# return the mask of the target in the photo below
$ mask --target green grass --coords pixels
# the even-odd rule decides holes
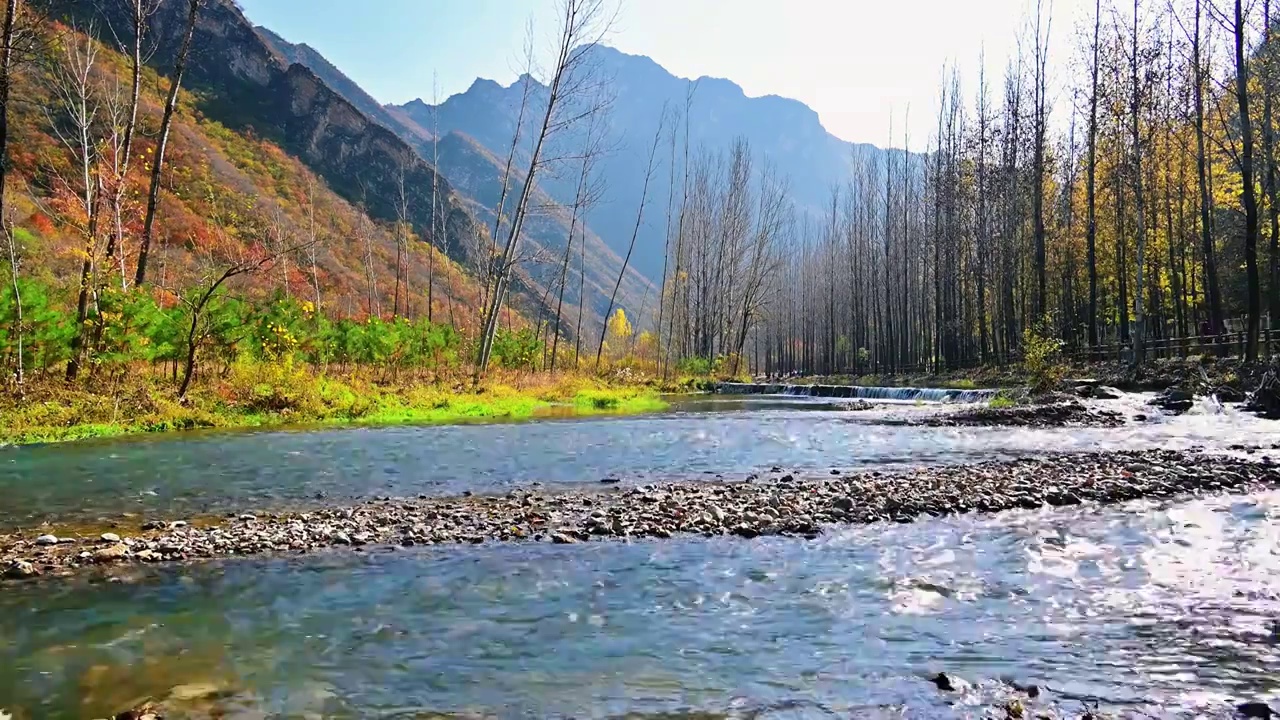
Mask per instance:
[[[0,407],[0,444],[47,443],[208,428],[226,429],[295,426],[434,424],[494,419],[522,419],[540,416],[575,416],[655,412],[668,407],[655,390],[641,386],[612,385],[595,378],[579,376],[524,376],[517,378],[520,388],[495,381],[473,389],[467,382],[456,385],[403,382],[392,385],[349,379],[323,378],[301,369],[250,367],[234,369],[229,378],[215,388],[199,388],[184,405],[175,401],[167,384],[153,379],[139,381],[108,396],[55,382],[36,389],[26,400],[9,399],[7,407]]]
[[[1011,408],[1017,405],[1017,402],[1010,396],[1003,394],[998,394],[989,401],[988,406],[992,409],[1004,409]]]

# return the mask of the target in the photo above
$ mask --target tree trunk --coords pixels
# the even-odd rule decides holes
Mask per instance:
[[[188,0],[188,19],[179,53],[176,58],[153,160],[144,225],[139,248],[139,252],[134,284],[139,286],[145,283],[148,259],[154,231],[154,223],[160,189],[165,151],[176,107],[180,85],[187,61],[202,0]]]
[[[1092,45],[1090,112],[1087,143],[1086,196],[1087,211],[1086,228],[1087,258],[1089,285],[1088,345],[1095,350],[1099,345],[1098,310],[1097,229],[1096,187],[1098,115],[1100,25],[1101,21],[1101,0],[1095,0],[1095,23]]]
[[[1224,318],[1216,262],[1216,255],[1211,214],[1213,205],[1209,184],[1209,174],[1204,111],[1204,86],[1206,82],[1201,45],[1201,23],[1202,13],[1201,0],[1196,0],[1193,41],[1195,124],[1197,147],[1197,166],[1200,201],[1200,216],[1202,251],[1204,258],[1205,285],[1209,303],[1209,314],[1212,334],[1222,334],[1224,328]]]
[[[1245,52],[1245,35],[1248,30],[1243,13],[1242,0],[1235,0],[1234,13],[1235,82],[1241,140],[1240,167],[1242,179],[1242,197],[1245,215],[1245,253],[1247,284],[1247,320],[1246,361],[1251,362],[1257,360],[1261,309],[1260,283],[1257,252],[1259,222],[1255,183],[1252,119],[1250,115],[1247,60]]]

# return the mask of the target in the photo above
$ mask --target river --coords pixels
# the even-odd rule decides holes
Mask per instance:
[[[212,684],[226,690],[216,709],[224,717],[439,717],[429,712],[501,717],[609,717],[637,713],[701,712],[746,717],[966,717],[1009,691],[1001,677],[1047,688],[1029,707],[1157,708],[1155,716],[1230,717],[1230,702],[1280,693],[1280,491],[1249,495],[1016,512],[831,530],[816,541],[779,538],[609,542],[567,546],[532,544],[330,552],[299,558],[254,558],[181,567],[137,568],[120,583],[48,582],[0,585],[0,706],[22,719],[98,717],[146,695],[162,696],[174,686]],[[800,472],[1021,456],[1047,451],[1268,444],[1278,439],[1273,425],[1205,403],[1186,415],[1131,423],[1118,429],[923,428],[884,422],[933,408],[910,403],[864,412],[813,399],[715,398],[687,402],[655,416],[434,427],[202,434],[7,450],[0,455],[0,522],[25,526],[42,517],[140,517],[324,501],[336,497],[497,491],[517,485],[592,483],[609,474],[634,483],[658,478],[750,474],[776,465]],[[976,684],[965,693],[942,694],[925,679],[942,669]],[[1133,396],[1115,402],[1129,414],[1147,412]],[[189,717],[207,717],[208,707],[194,703]]]

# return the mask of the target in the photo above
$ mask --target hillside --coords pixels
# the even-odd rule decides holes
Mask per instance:
[[[676,77],[649,58],[627,54],[606,46],[597,46],[594,61],[604,77],[610,78],[615,96],[609,114],[609,133],[616,149],[601,161],[600,172],[608,189],[604,201],[587,213],[588,224],[614,251],[625,252],[642,189],[646,159],[664,105],[683,114],[687,97],[692,97],[689,116],[689,140],[692,149],[727,150],[736,137],[746,138],[753,150],[787,176],[798,208],[818,213],[829,201],[830,187],[848,178],[851,158],[855,153],[884,153],[872,145],[847,143],[825,131],[816,113],[801,102],[776,96],[752,98],[730,80],[705,77],[693,80]],[[521,79],[505,87],[488,79],[477,79],[467,91],[450,97],[438,106],[440,132],[465,132],[494,153],[504,156],[515,126],[522,90]],[[650,211],[641,231],[633,262],[640,272],[655,283],[661,280],[665,226],[663,213],[651,211],[664,205],[670,189],[669,168],[663,167],[650,184]],[[419,98],[396,108],[423,127],[430,127],[433,107]],[[561,203],[573,198],[572,178],[547,178],[544,190]],[[546,93],[540,84],[533,94],[535,105]],[[664,142],[664,163],[670,147]]]
[[[276,292],[322,302],[332,313],[349,316],[390,315],[395,308],[397,237],[383,213],[367,212],[333,188],[350,188],[353,181],[341,174],[341,162],[317,161],[332,147],[336,156],[386,161],[394,152],[394,135],[354,132],[376,127],[331,97],[298,66],[285,71],[272,56],[258,56],[263,64],[250,64],[251,52],[224,44],[238,12],[227,3],[210,2],[202,29],[204,46],[193,60],[192,77],[208,77],[219,64],[252,77],[251,67],[278,89],[289,87],[309,91],[273,104],[298,106],[298,115],[321,109],[308,134],[306,120],[230,124],[224,98],[196,81],[182,93],[166,157],[166,173],[157,216],[156,284],[181,289],[256,251],[299,246],[316,237],[314,246],[287,253],[268,272],[239,278],[233,291],[261,295]],[[49,75],[29,66],[17,75],[10,121],[11,201],[23,240],[24,271],[43,279],[60,292],[73,290],[83,252],[83,235],[77,224],[74,156],[59,141],[44,108],[57,106]],[[426,316],[427,285],[434,287],[433,317],[471,326],[482,289],[466,271],[422,240],[430,218],[420,212],[403,261],[401,312]],[[135,151],[139,159],[151,156],[168,80],[149,67],[144,76]],[[106,107],[111,87],[128,87],[128,62],[114,50],[115,41],[100,42],[93,72],[91,102]],[[146,163],[134,162],[127,180],[124,264],[131,267],[148,177]],[[466,257],[459,248],[475,246],[475,229],[467,213],[453,199],[447,216],[449,249],[455,257]],[[176,30],[169,2],[163,6],[155,24],[161,50],[152,58],[162,67],[168,33]],[[46,24],[46,32],[66,45],[85,42],[68,26]],[[428,181],[436,175],[421,161],[409,169],[410,177]],[[339,139],[321,125],[328,118],[353,131]],[[75,18],[85,8],[68,5],[62,16]],[[214,33],[220,34],[224,56],[215,52]],[[236,92],[240,100],[250,97],[247,83]],[[94,125],[95,138],[110,128]],[[452,194],[442,181],[441,193]]]
[[[514,119],[495,113],[467,124],[489,140],[477,143],[470,132],[454,132],[441,114],[439,148],[433,145],[435,123],[429,108],[424,112],[414,112],[414,108],[382,107],[354,82],[306,44],[293,44],[264,28],[258,28],[263,37],[283,56],[306,66],[349,102],[413,147],[424,160],[433,161],[438,153],[441,172],[459,192],[459,200],[485,229],[493,227]],[[527,259],[519,265],[519,283],[528,299],[523,306],[539,316],[555,308],[542,308],[541,298],[556,298],[570,226],[570,215],[563,205],[563,196],[552,197],[543,188],[560,189],[564,183],[548,173],[539,183],[530,203],[531,212],[522,232],[526,245],[520,254]],[[585,280],[582,284],[589,319],[584,330],[599,328],[621,268],[623,248],[606,243],[588,227],[585,237],[577,236],[574,244],[586,241],[585,256],[578,247],[573,252],[572,277],[577,277],[579,261],[585,260]],[[637,317],[656,307],[657,290],[654,284],[633,265],[627,269],[618,292],[617,304]],[[573,308],[578,304],[579,281],[566,282],[564,302]],[[509,197],[517,195],[524,180],[515,178]],[[495,94],[502,94],[502,89],[495,83],[490,83]],[[634,208],[623,215],[633,218]]]
[[[432,137],[430,132],[414,123],[400,119],[401,113],[389,110],[384,107],[313,48],[304,43],[295,44],[289,42],[269,29],[261,26],[255,26],[256,30],[270,45],[277,52],[292,64],[300,64],[311,70],[331,88],[371,120],[394,132],[417,149],[428,147]]]
[[[587,302],[584,335],[596,335],[618,276],[621,258],[588,228],[584,229],[579,219],[571,250],[564,291],[565,315],[576,319],[580,283]],[[524,225],[523,268],[536,286],[549,295],[548,309],[554,313],[571,221],[570,212],[536,187],[530,199],[531,210]],[[492,226],[501,190],[502,170],[506,164],[468,136],[450,131],[439,142],[439,166],[463,194],[475,202],[468,207],[473,216]],[[633,268],[629,268],[618,291],[618,305],[639,318],[657,307],[657,291]],[[509,196],[517,196],[523,188],[524,179],[521,175],[512,179]]]

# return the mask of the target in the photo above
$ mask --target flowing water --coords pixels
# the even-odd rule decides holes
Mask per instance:
[[[215,709],[193,704],[192,717],[435,717],[430,712],[506,717],[592,717],[697,711],[747,717],[968,717],[1002,696],[1002,676],[1047,687],[1040,701],[1079,712],[1083,702],[1151,710],[1153,716],[1230,717],[1230,701],[1278,696],[1280,674],[1280,491],[1242,496],[955,517],[906,524],[835,528],[816,541],[770,538],[378,550],[137,569],[121,583],[89,585],[81,581],[0,585],[0,707],[22,719],[98,717],[144,695],[162,696],[175,685],[212,684],[227,691]],[[884,425],[884,418],[931,410],[909,403],[868,414],[813,400],[711,397],[657,416],[491,425],[187,436],[6,451],[0,517],[15,524],[85,506],[90,513],[155,512],[295,501],[323,491],[331,496],[493,490],[520,484],[593,482],[613,472],[630,480],[716,471],[742,474],[776,465],[802,469],[949,462],[1077,449],[1274,443],[1275,426],[1206,404],[1189,414],[1101,430],[948,429]],[[977,683],[969,692],[944,696],[924,678],[941,669]],[[1140,397],[1114,401],[1128,413],[1142,412]]]

